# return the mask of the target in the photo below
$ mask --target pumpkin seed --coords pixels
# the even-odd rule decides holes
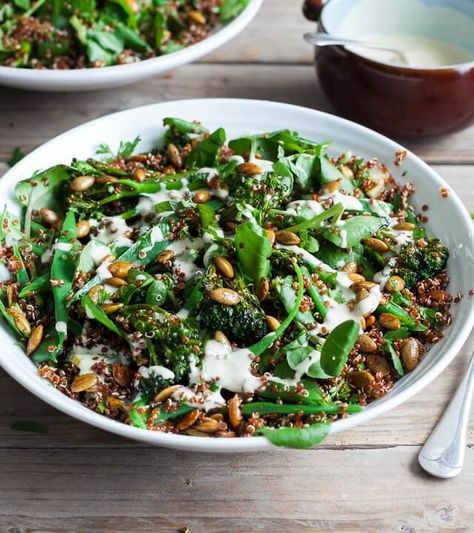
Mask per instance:
[[[117,277],[122,279],[126,279],[130,270],[133,268],[133,264],[129,262],[123,261],[118,261],[108,266],[108,271],[114,276],[112,277]]]
[[[342,179],[337,179],[332,181],[328,182],[324,185],[324,188],[327,193],[332,193],[340,189],[342,183]]]
[[[123,306],[123,303],[107,303],[102,305],[102,310],[107,314],[111,314],[115,313],[120,310]]]
[[[161,391],[154,397],[153,401],[159,403],[166,401],[169,398],[182,386],[179,385],[174,385],[167,387]]]
[[[368,393],[374,384],[375,380],[374,376],[368,371],[364,370],[355,370],[350,374],[349,378],[351,383],[358,389],[364,392]]]
[[[228,411],[229,419],[230,423],[233,428],[237,428],[240,424],[242,419],[242,414],[240,408],[241,402],[241,398],[236,394],[228,403]]]
[[[194,424],[197,420],[200,414],[199,410],[198,409],[194,409],[194,410],[188,413],[176,424],[176,428],[181,431],[185,430],[189,428],[194,425]]]
[[[58,223],[59,219],[59,218],[58,214],[54,211],[50,209],[46,208],[41,208],[39,211],[40,216],[43,223],[48,226],[52,226]]]
[[[77,238],[81,239],[89,235],[91,229],[91,225],[89,220],[80,220],[76,225],[76,232]]]
[[[205,417],[202,422],[195,426],[196,430],[203,432],[203,433],[212,434],[213,434],[220,430],[220,426],[219,422],[211,418]]]
[[[268,326],[271,331],[275,331],[279,328],[281,324],[279,320],[276,318],[270,315],[266,315],[265,319]]]
[[[15,324],[18,329],[25,337],[29,337],[31,333],[31,327],[27,318],[21,307],[17,304],[13,303],[12,306],[7,309],[8,314],[11,316]]]
[[[416,225],[412,223],[408,222],[400,222],[393,226],[393,229],[400,231],[411,231],[415,229]]]
[[[40,324],[33,329],[28,339],[26,352],[29,357],[38,347],[42,341],[43,335],[44,330],[43,325]]]
[[[405,283],[403,279],[399,276],[395,275],[391,275],[388,279],[386,284],[385,287],[387,291],[392,293],[394,292],[398,292],[402,291],[405,287]]]
[[[138,182],[144,182],[146,179],[146,170],[142,167],[137,167],[133,172],[133,179]]]
[[[119,288],[124,286],[127,285],[127,281],[123,279],[115,277],[111,278],[106,279],[105,283],[110,286]]]
[[[347,263],[346,263],[342,269],[343,272],[350,273],[357,273],[358,266],[356,262],[351,261]]]
[[[348,275],[349,279],[354,283],[359,283],[365,281],[365,277],[359,274],[354,272],[350,272]]]
[[[380,325],[384,328],[390,330],[396,330],[400,328],[401,326],[400,320],[395,316],[393,314],[387,313],[381,313],[380,317],[379,318]]]
[[[115,380],[120,386],[127,387],[131,384],[133,377],[133,372],[128,366],[121,364],[116,363],[112,365],[112,374]]]
[[[223,332],[218,330],[219,331],[216,331],[214,335],[214,339],[218,342],[225,345],[230,348],[231,346],[231,344],[227,337]]]
[[[210,195],[209,191],[205,190],[201,190],[197,192],[193,195],[193,199],[194,203],[199,204],[203,204],[209,201],[210,199]]]
[[[174,144],[170,143],[167,147],[167,154],[173,166],[178,169],[182,169],[183,163],[181,155],[178,149]]]
[[[205,25],[206,23],[206,19],[204,15],[199,11],[195,10],[192,10],[188,12],[188,16],[189,20],[199,25]]]
[[[257,289],[256,294],[259,300],[261,301],[265,300],[268,296],[270,291],[270,283],[268,279],[266,278],[262,278],[259,283]]]
[[[212,299],[220,304],[232,306],[239,304],[241,300],[240,294],[231,289],[225,288],[219,288],[217,289],[211,290],[209,294]]]
[[[275,235],[276,236],[276,240],[281,244],[286,245],[298,245],[301,241],[300,237],[295,233],[289,231],[283,230],[279,231],[277,231]]]
[[[91,389],[97,382],[97,378],[95,374],[91,373],[81,374],[76,377],[71,385],[71,392],[82,392]]]
[[[374,250],[382,253],[387,252],[389,248],[387,244],[383,241],[379,239],[375,238],[369,238],[364,240],[364,243],[369,247]]]
[[[236,168],[239,173],[250,176],[260,175],[263,171],[263,169],[257,164],[253,162],[245,162],[241,164],[239,164]]]
[[[409,338],[404,339],[401,348],[401,356],[404,366],[407,371],[411,371],[415,369],[418,365],[420,360],[420,348],[417,340],[411,337],[407,337]]]
[[[273,247],[276,239],[276,236],[274,230],[270,228],[265,228],[265,231]]]
[[[71,190],[75,192],[82,192],[88,189],[94,185],[95,181],[95,177],[89,176],[83,175],[85,176],[80,176],[75,178],[71,181],[70,186]]]
[[[99,299],[99,297],[100,291],[104,289],[104,285],[98,284],[91,288],[88,294],[93,303],[97,303]]]
[[[358,341],[358,345],[361,352],[369,354],[375,352],[377,349],[377,345],[373,339],[367,335],[363,334],[359,337]]]
[[[164,250],[158,254],[156,261],[160,264],[164,264],[170,261],[174,258],[175,254],[176,253],[172,250]]]
[[[375,374],[380,373],[385,376],[390,375],[390,368],[388,363],[385,358],[379,355],[372,354],[367,356],[365,361],[367,366],[371,372]]]
[[[222,274],[229,279],[233,279],[235,275],[234,269],[232,265],[226,258],[221,256],[217,256],[214,261],[217,267]]]

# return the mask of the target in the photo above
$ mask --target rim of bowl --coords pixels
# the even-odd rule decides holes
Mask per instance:
[[[153,445],[181,450],[205,452],[245,452],[269,450],[277,448],[263,436],[248,438],[222,439],[203,439],[199,437],[156,432],[131,426],[108,418],[87,408],[77,401],[66,396],[57,390],[45,388],[46,382],[36,373],[22,373],[13,359],[5,358],[0,364],[7,373],[19,383],[39,398],[60,411],[90,425],[130,439]],[[93,127],[101,121],[113,120],[114,117],[132,115],[139,110],[149,110],[149,117],[162,106],[171,106],[183,104],[199,109],[201,105],[206,104],[221,110],[229,106],[242,105],[248,113],[252,107],[291,111],[314,116],[315,124],[322,117],[364,136],[368,140],[381,141],[395,151],[405,148],[385,136],[355,122],[324,112],[291,104],[261,100],[212,98],[204,99],[177,100],[146,105],[110,114],[79,125],[51,139],[30,153],[11,170],[6,173],[4,178],[12,171],[18,172],[28,161],[40,152],[46,151],[50,145],[74,132]],[[419,392],[437,377],[452,362],[467,339],[474,324],[474,298],[469,300],[470,306],[467,313],[464,317],[457,336],[446,349],[446,354],[415,382],[409,387],[383,399],[380,403],[373,402],[370,409],[332,423],[330,429],[330,435],[367,422],[377,416],[388,412]],[[467,227],[471,228],[472,222],[471,217],[456,193],[450,189],[450,196],[454,208],[460,215]],[[449,187],[447,183],[422,160],[411,152],[407,151],[433,180],[434,185]],[[474,234],[471,230],[471,246],[474,250]]]
[[[185,60],[188,54],[192,55],[192,61],[208,52],[209,44],[218,39],[227,37],[232,38],[234,29],[238,33],[246,27],[258,12],[264,0],[249,0],[248,4],[238,16],[228,23],[218,28],[203,40],[172,53],[138,61],[133,63],[118,65],[113,65],[97,68],[90,67],[79,69],[34,69],[20,68],[0,65],[0,77],[3,73],[7,73],[11,77],[15,71],[21,73],[21,77],[29,77],[32,81],[39,77],[43,78],[50,77],[57,79],[66,77],[74,78],[74,82],[78,78],[91,78],[98,77],[100,73],[106,73],[112,76],[120,72],[122,74],[127,73],[132,74],[141,70],[153,67],[165,62],[164,60],[170,61],[174,59],[177,65],[181,65],[180,60]],[[225,44],[226,39],[220,44]]]
[[[384,67],[388,70],[402,71],[413,74],[415,73],[426,74],[447,71],[468,71],[474,68],[474,58],[469,61],[461,63],[446,65],[435,67],[421,67],[399,65],[395,65],[381,61],[374,60],[353,51],[342,45],[337,45],[336,47],[343,50],[349,54],[373,66]],[[331,5],[332,5],[345,0],[327,0],[323,6],[320,16],[319,21],[322,29],[325,33],[329,34],[324,23],[325,10],[329,9]]]

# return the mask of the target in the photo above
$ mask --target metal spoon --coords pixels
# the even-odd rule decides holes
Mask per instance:
[[[457,476],[461,471],[463,466],[469,423],[469,418],[474,387],[474,352],[470,360],[466,373],[455,395],[420,452],[418,458],[419,463],[423,469],[435,477],[444,478],[451,478]]]
[[[304,38],[307,42],[316,46],[335,46],[333,45],[350,46],[365,47],[390,52],[397,56],[403,64],[409,66],[410,62],[406,54],[399,50],[391,48],[381,44],[342,38],[319,32],[315,32],[313,33],[308,33],[304,34]]]

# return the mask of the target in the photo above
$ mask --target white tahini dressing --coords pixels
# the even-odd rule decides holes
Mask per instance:
[[[251,371],[251,363],[255,356],[251,351],[245,348],[234,350],[226,344],[213,340],[206,342],[205,351],[205,356],[202,363],[201,380],[206,381],[216,381],[218,386],[232,392],[241,393],[251,393],[258,389],[262,386],[262,378],[254,375]]]
[[[11,280],[11,274],[7,267],[2,263],[0,263],[0,283],[3,283]]]
[[[104,218],[101,224],[101,228],[96,238],[101,242],[105,244],[113,244],[117,247],[130,247],[134,242],[129,238],[127,236],[132,230],[124,219],[119,216],[112,217]]]

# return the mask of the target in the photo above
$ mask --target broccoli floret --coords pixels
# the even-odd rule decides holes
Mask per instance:
[[[137,387],[137,392],[149,402],[158,392],[173,384],[173,381],[164,379],[161,375],[151,372],[148,376],[144,376],[140,377]]]
[[[412,288],[419,282],[423,280],[432,278],[446,267],[447,262],[449,255],[448,249],[442,246],[438,239],[431,239],[427,241],[423,240],[416,241],[403,245],[397,258],[397,263],[393,273],[403,278],[407,287]]]
[[[198,328],[188,320],[184,320],[174,315],[166,313],[157,313],[155,308],[148,306],[134,310],[128,317],[131,325],[135,330],[144,334],[148,341],[147,345],[152,365],[162,365],[174,372],[175,377],[174,382],[179,382],[188,375],[191,369],[191,362],[198,360],[203,356],[203,342],[202,335]]]
[[[236,343],[240,346],[250,345],[259,340],[268,333],[264,312],[261,308],[258,300],[240,281],[235,281],[230,284],[232,289],[239,293],[241,300],[237,305],[227,305],[216,302],[207,293],[200,304],[198,319],[199,324],[202,328],[212,332],[221,331],[232,341]],[[212,284],[205,286],[208,292],[218,286],[217,278]]]

